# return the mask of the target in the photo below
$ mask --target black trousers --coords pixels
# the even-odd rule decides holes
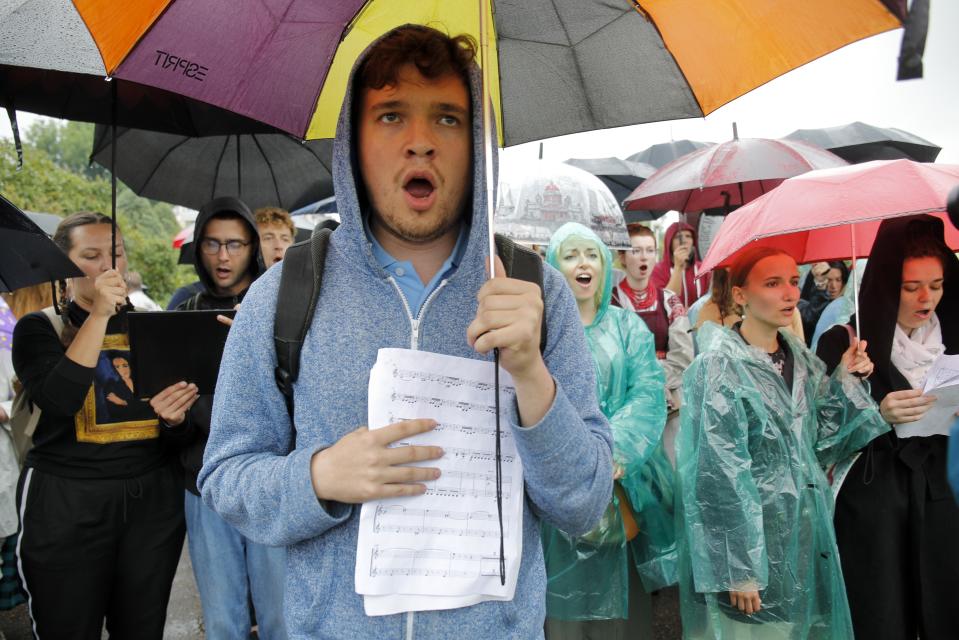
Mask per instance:
[[[71,639],[100,640],[105,618],[110,639],[162,639],[170,592],[185,534],[182,475],[172,463],[135,478],[86,480],[60,477],[28,468],[22,473],[18,493],[21,529],[18,553],[21,574],[36,635],[42,640]]]
[[[898,440],[890,435],[875,440],[857,461],[841,488],[836,502],[835,523],[837,539],[856,638],[873,640],[959,640],[959,510],[946,481],[946,436],[936,436]]]

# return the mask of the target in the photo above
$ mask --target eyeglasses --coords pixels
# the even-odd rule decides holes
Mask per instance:
[[[228,254],[235,256],[240,254],[244,248],[252,243],[233,239],[222,242],[212,238],[203,238],[200,243],[200,248],[203,253],[209,255],[218,255],[221,247],[226,247]]]
[[[656,249],[654,248],[647,249],[643,248],[632,248],[625,251],[629,254],[634,257],[638,257],[646,254],[654,256],[656,255]]]

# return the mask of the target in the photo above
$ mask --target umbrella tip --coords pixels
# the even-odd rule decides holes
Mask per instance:
[[[737,123],[733,121],[732,125],[733,133],[733,140],[737,140],[739,139],[738,134],[738,130]]]

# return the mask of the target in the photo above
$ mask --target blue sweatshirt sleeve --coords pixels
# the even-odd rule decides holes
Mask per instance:
[[[527,495],[538,513],[557,528],[571,535],[582,535],[595,527],[610,501],[612,492],[612,438],[609,425],[599,408],[595,395],[595,374],[585,335],[572,294],[558,272],[544,264],[545,318],[547,325],[547,346],[544,356],[546,364],[556,383],[556,393],[552,405],[539,423],[527,428],[520,426],[517,407],[512,408],[511,425],[523,464]]]
[[[231,328],[222,359],[214,400],[212,422],[198,485],[205,502],[245,536],[257,543],[277,546],[288,545],[317,536],[347,520],[352,506],[338,503],[321,504],[312,487],[310,465],[313,454],[334,443],[319,443],[311,447],[294,449],[295,435],[283,396],[274,382],[276,360],[272,332],[280,269],[273,269],[251,286]]]

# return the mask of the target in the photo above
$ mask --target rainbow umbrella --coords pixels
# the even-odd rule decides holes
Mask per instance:
[[[347,78],[357,56],[374,39],[402,23],[421,23],[486,40],[490,69],[489,84],[504,145],[571,133],[667,119],[703,116],[769,80],[854,41],[899,27],[906,16],[901,2],[890,0],[808,0],[797,2],[758,0],[688,3],[660,0],[299,0],[142,0],[120,4],[112,0],[26,1],[26,5],[44,5],[44,20],[52,21],[51,12],[76,12],[88,33],[61,33],[58,40],[81,48],[89,65],[91,50],[98,54],[103,74],[215,105],[307,139],[332,137]],[[485,6],[490,28],[480,36],[479,6]],[[9,20],[5,30],[18,28]]]

